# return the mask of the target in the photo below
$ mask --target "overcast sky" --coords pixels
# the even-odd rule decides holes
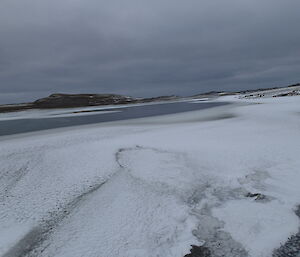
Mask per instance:
[[[114,93],[135,96],[153,96],[174,94],[181,95],[189,95],[212,90],[231,90],[278,86],[300,82],[300,0],[294,0],[108,0],[0,0],[0,103],[21,102],[32,100],[55,92],[76,93]]]

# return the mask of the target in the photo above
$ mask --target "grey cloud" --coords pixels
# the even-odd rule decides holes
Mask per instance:
[[[300,4],[298,0],[283,1],[279,0],[215,0],[190,0],[186,1],[172,0],[130,0],[126,1],[116,0],[109,1],[97,0],[43,0],[1,0],[0,8],[0,103],[31,100],[53,92],[108,92],[126,94],[136,96],[149,96],[167,94],[177,94],[186,95],[213,90],[232,90],[283,85],[298,82],[300,78],[299,72],[300,62],[300,35],[299,31],[300,17],[298,13]]]

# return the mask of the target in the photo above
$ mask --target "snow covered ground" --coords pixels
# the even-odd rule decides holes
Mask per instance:
[[[55,130],[0,139],[0,256],[11,257],[19,256],[60,257],[182,257],[189,252],[191,244],[204,247],[214,256],[233,257],[237,256],[268,257],[290,237],[298,232],[300,223],[295,211],[300,202],[300,96],[271,98],[241,99],[235,95],[218,99],[233,101],[230,105],[204,110],[158,117]]]
[[[269,89],[253,92],[241,95],[242,98],[250,98],[269,97],[278,97],[288,95],[300,95],[300,84],[296,84],[296,85],[288,87],[284,87],[280,88]]]

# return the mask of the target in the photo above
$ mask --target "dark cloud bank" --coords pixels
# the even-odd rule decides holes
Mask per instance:
[[[0,0],[0,103],[27,101],[56,92],[77,93],[116,93],[137,96],[148,96],[172,94],[187,95],[214,90],[234,90],[285,85],[300,82],[300,14],[300,0],[283,1],[279,0],[154,0],[114,0],[110,1],[96,0]]]

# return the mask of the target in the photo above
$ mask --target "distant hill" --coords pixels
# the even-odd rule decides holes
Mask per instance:
[[[0,112],[8,112],[25,110],[32,109],[40,109],[61,108],[84,107],[90,106],[113,105],[120,104],[145,103],[150,102],[161,101],[174,100],[180,97],[174,96],[164,96],[149,98],[135,98],[121,95],[111,94],[66,94],[56,93],[48,96],[49,97],[42,98],[30,103],[0,105]]]
[[[148,98],[134,98],[132,97],[114,94],[68,94],[57,93],[47,96],[49,97],[42,98],[30,103],[14,104],[0,105],[0,112],[9,112],[26,110],[31,109],[39,109],[62,108],[82,107],[93,106],[110,105],[125,104],[142,103],[146,103],[160,101],[167,101],[172,100],[181,99],[181,97],[175,96],[163,96]],[[227,95],[242,94],[247,94],[251,93],[277,89],[284,88],[288,88],[299,87],[300,83],[282,87],[276,87],[270,88],[254,89],[242,91],[233,92],[219,91],[213,91],[205,93],[198,94],[190,97],[191,98],[209,98]]]

